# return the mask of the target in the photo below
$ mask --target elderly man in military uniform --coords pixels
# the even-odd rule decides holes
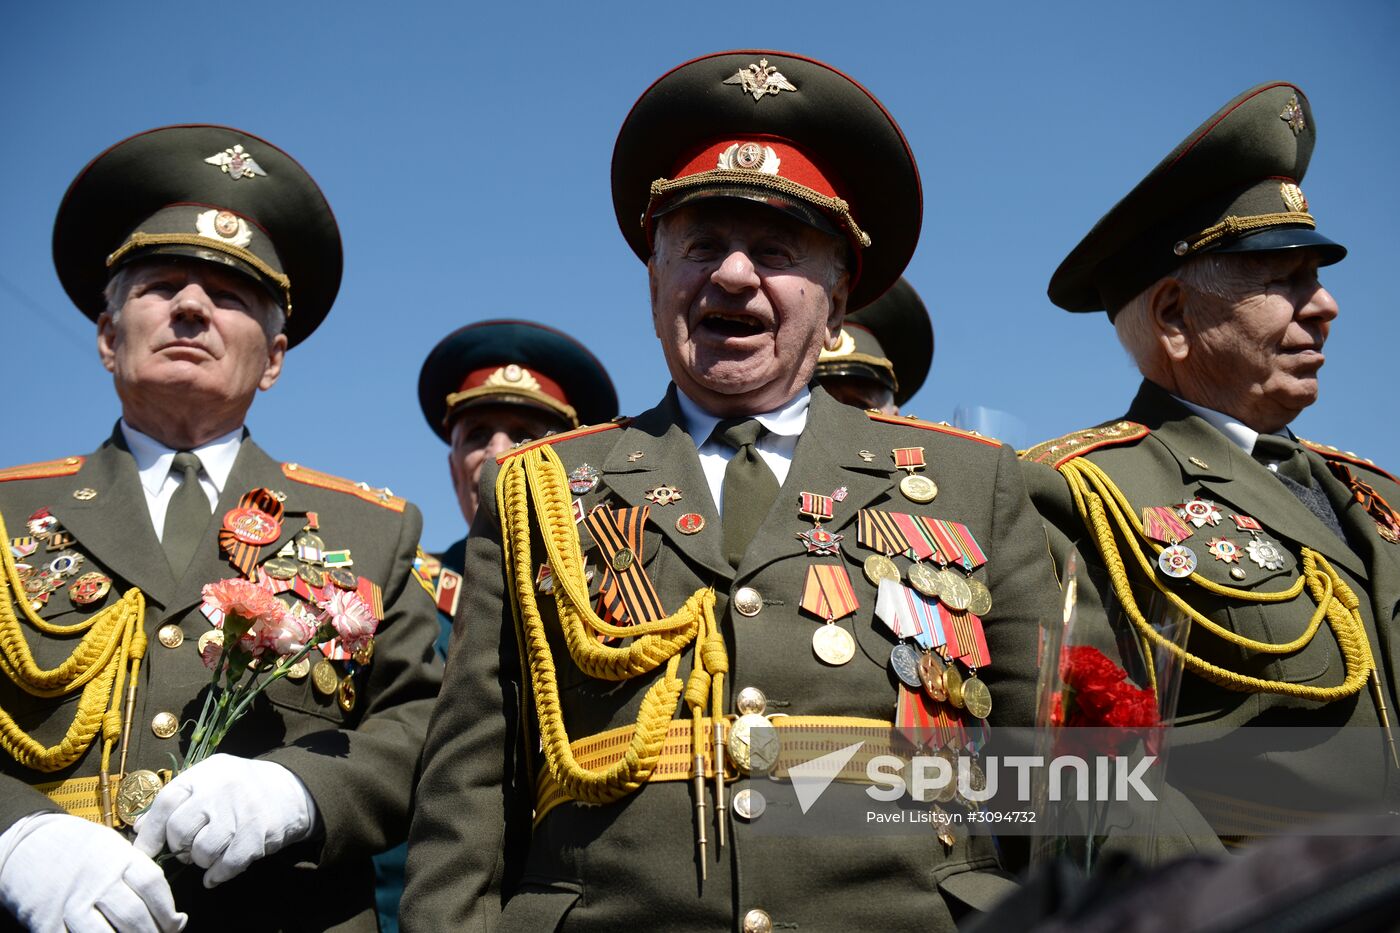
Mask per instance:
[[[938,720],[930,752],[964,748],[986,720],[1031,723],[1037,620],[1058,613],[1058,591],[1013,452],[996,442],[911,418],[867,413],[840,403],[811,380],[822,347],[836,348],[845,311],[867,305],[896,283],[916,244],[922,211],[917,167],[899,127],[864,87],[819,61],[773,51],[709,54],[666,73],[636,102],[613,151],[613,197],[622,234],[649,271],[653,327],[673,381],[657,406],[629,420],[582,428],[510,450],[483,472],[481,509],[467,543],[467,576],[445,688],[429,732],[410,843],[404,926],[421,931],[473,926],[509,930],[865,928],[952,930],[956,915],[1007,890],[989,837],[932,828],[903,836],[829,835],[823,813],[867,811],[864,759],[827,790],[810,821],[774,833],[785,777],[810,749],[888,743],[896,724]],[[946,619],[947,643],[876,618],[877,588]]]
[[[1316,129],[1308,99],[1297,86],[1279,81],[1242,92],[1191,133],[1092,229],[1059,267],[1048,286],[1052,302],[1073,313],[1105,310],[1144,378],[1124,416],[1040,445],[1024,453],[1034,499],[1064,547],[1072,542],[1091,561],[1105,596],[1128,630],[1153,643],[1159,623],[1177,613],[1191,621],[1172,757],[1174,779],[1224,837],[1248,836],[1306,823],[1309,814],[1354,806],[1373,811],[1396,786],[1396,756],[1388,720],[1395,710],[1396,636],[1392,618],[1400,591],[1400,519],[1388,503],[1400,501],[1400,487],[1391,475],[1356,455],[1294,437],[1287,426],[1317,398],[1324,343],[1338,314],[1337,302],[1319,281],[1319,268],[1341,260],[1346,251],[1321,233],[1300,186],[1313,152]],[[1312,727],[1288,736],[1248,726]]]
[[[449,472],[465,524],[471,527],[480,504],[479,487],[482,467],[514,445],[613,418],[618,414],[617,394],[605,368],[583,344],[554,328],[524,320],[491,320],[465,325],[441,340],[428,355],[421,370],[418,385],[419,405],[432,431],[449,446]],[[447,642],[460,594],[466,547],[465,535],[426,566],[445,627],[438,648],[445,658]]]
[[[930,316],[925,304],[907,279],[902,278],[875,302],[847,314],[834,348],[823,348],[819,356],[815,373],[823,388],[839,401],[858,408],[894,415],[922,387],[930,370],[934,352],[934,333]]]
[[[449,446],[448,461],[450,475],[464,521],[469,528],[479,507],[479,482],[483,465],[517,444],[613,418],[618,412],[617,394],[603,365],[579,341],[553,328],[524,320],[487,320],[460,327],[441,340],[428,355],[419,374],[419,404],[431,430]],[[429,555],[421,569],[431,584],[442,627],[435,647],[445,659],[463,581],[466,535],[439,554]],[[376,891],[381,931],[397,931],[406,845],[375,857]]]
[[[255,394],[276,384],[288,349],[308,337],[330,310],[342,273],[339,234],[328,204],[309,175],[281,149],[243,131],[208,125],[164,127],[129,138],[95,158],[70,186],[55,221],[54,254],[60,279],[78,308],[97,322],[97,346],[121,404],[121,418],[110,439],[92,454],[4,470],[0,488],[5,544],[0,623],[6,630],[0,700],[5,730],[0,838],[0,900],[20,923],[34,929],[127,930],[224,929],[375,929],[371,854],[404,838],[415,762],[440,679],[433,604],[413,570],[422,520],[414,507],[388,492],[270,457],[250,439],[243,423]],[[174,776],[211,678],[200,657],[217,632],[201,597],[204,585],[238,576],[314,613],[340,591],[358,593],[379,623],[374,640],[352,654],[329,642],[268,688],[212,755]],[[312,403],[292,407],[322,435],[340,418]],[[163,871],[152,858],[163,850],[174,858]]]

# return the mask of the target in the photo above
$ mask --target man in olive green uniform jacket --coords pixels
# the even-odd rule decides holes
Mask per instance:
[[[953,929],[954,916],[1007,890],[987,835],[832,833],[818,817],[763,803],[783,786],[760,778],[776,751],[756,737],[769,725],[884,737],[908,693],[888,666],[897,639],[873,613],[881,554],[859,543],[858,514],[870,509],[960,523],[987,558],[947,572],[958,585],[983,587],[992,722],[1031,723],[1039,619],[1058,614],[1058,591],[1013,453],[997,442],[917,419],[862,413],[809,384],[820,347],[834,345],[845,308],[865,305],[896,281],[918,237],[917,169],[897,127],[862,87],[817,61],[756,50],[706,56],[666,74],[636,105],[621,132],[614,158],[614,197],[622,230],[651,271],[654,324],[674,382],[659,405],[637,416],[520,446],[484,472],[482,505],[467,545],[467,576],[445,688],[431,724],[417,796],[402,917],[406,929],[596,930]],[[818,806],[863,814],[871,805],[858,775],[828,788]],[[716,768],[753,775],[744,786],[713,782]],[[979,731],[970,710],[936,704],[940,711]],[[895,467],[898,448],[922,480],[910,482]],[[910,563],[897,552],[885,570],[902,579]],[[714,722],[737,714],[714,744]]]
[[[390,493],[268,456],[241,424],[255,393],[275,381],[287,347],[307,337],[328,311],[339,281],[340,251],[334,220],[310,177],[284,153],[259,138],[221,126],[156,129],[122,142],[94,160],[68,191],[55,228],[55,255],[61,278],[80,309],[99,320],[99,350],[123,401],[123,418],[109,441],[90,454],[0,471],[0,504],[11,571],[0,605],[5,669],[0,685],[7,744],[0,756],[0,898],[22,924],[36,928],[146,930],[199,929],[376,929],[370,855],[404,838],[413,770],[440,677],[433,603],[413,571],[422,521],[415,507]],[[285,599],[316,609],[337,590],[358,592],[380,620],[372,646],[352,657],[332,651],[270,686],[211,757],[172,778],[211,680],[200,656],[214,627],[201,608],[202,585],[244,575]],[[149,857],[164,849],[176,855],[163,872]],[[237,517],[258,520],[253,542]],[[144,610],[113,628],[123,609]]]
[[[1307,97],[1292,84],[1274,83],[1246,90],[1199,127],[1103,219],[1063,263],[1050,283],[1051,300],[1071,311],[1107,310],[1146,380],[1123,417],[1037,446],[1026,452],[1028,485],[1062,549],[1072,542],[1089,561],[1111,610],[1137,631],[1165,619],[1172,604],[1192,620],[1172,751],[1173,778],[1224,836],[1240,837],[1304,826],[1316,815],[1354,807],[1370,812],[1394,809],[1397,776],[1394,740],[1382,726],[1395,707],[1396,637],[1393,621],[1400,592],[1400,519],[1389,506],[1400,494],[1394,477],[1356,455],[1294,438],[1286,425],[1316,398],[1322,349],[1338,306],[1318,280],[1318,267],[1340,260],[1346,251],[1320,234],[1300,188],[1316,133]],[[1318,727],[1305,733],[1234,732],[1245,726]]]

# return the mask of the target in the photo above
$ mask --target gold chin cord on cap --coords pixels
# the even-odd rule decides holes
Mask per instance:
[[[281,292],[283,309],[288,319],[292,316],[291,288],[289,277],[276,271],[264,261],[246,249],[215,240],[183,234],[151,234],[136,232],[119,248],[107,258],[106,267],[112,268],[133,251],[153,246],[172,245],[192,246],[223,253],[243,262],[276,286]]]
[[[811,204],[839,218],[852,240],[862,248],[871,246],[871,237],[859,227],[851,213],[847,202],[842,199],[824,196],[810,188],[779,176],[739,170],[716,169],[677,179],[660,178],[651,183],[648,209],[642,221],[654,211],[661,199],[676,192],[722,184],[741,185],[745,187],[767,189]]]
[[[1297,211],[1245,216],[1228,216],[1218,223],[1189,238],[1177,242],[1173,250],[1177,256],[1186,256],[1208,248],[1225,239],[1274,227],[1288,225],[1302,225],[1315,229],[1316,223],[1312,215],[1306,212]]]
[[[659,758],[681,695],[692,712],[693,761],[703,762],[702,720],[708,711],[714,731],[722,730],[724,681],[728,668],[727,651],[714,616],[715,594],[711,587],[695,591],[672,616],[628,626],[611,625],[593,611],[563,463],[548,444],[511,456],[502,466],[495,489],[502,526],[503,560],[521,654],[522,675],[530,679],[546,769],[571,800],[595,805],[613,802],[645,786]],[[532,511],[556,582],[552,593],[570,658],[585,675],[602,680],[623,681],[665,668],[644,695],[627,752],[606,765],[586,769],[575,759],[564,720],[555,661],[536,596],[532,548]],[[695,771],[697,831],[702,881],[707,873],[703,763]],[[693,669],[684,683],[677,675],[682,652],[693,642],[695,646]],[[599,636],[628,640],[625,648],[601,644]],[[717,814],[723,815],[723,802],[716,800]]]
[[[1125,496],[1102,469],[1084,458],[1075,458],[1058,467],[1070,487],[1078,511],[1101,554],[1114,591],[1147,648],[1152,643],[1177,655],[1194,674],[1225,689],[1248,693],[1269,693],[1326,703],[1354,696],[1369,684],[1387,747],[1397,768],[1400,762],[1374,657],[1359,609],[1359,598],[1320,553],[1303,546],[1301,574],[1287,589],[1273,592],[1250,591],[1220,584],[1194,572],[1187,578],[1206,592],[1228,599],[1256,603],[1288,602],[1300,596],[1305,587],[1317,608],[1304,632],[1288,643],[1261,642],[1230,631],[1194,609],[1175,589],[1165,586],[1154,571],[1154,563],[1143,550],[1143,541],[1161,550],[1148,536]],[[1342,683],[1330,688],[1260,678],[1235,672],[1205,660],[1169,640],[1154,629],[1137,604],[1119,541],[1147,580],[1200,629],[1243,650],[1272,656],[1294,653],[1309,644],[1325,620],[1343,657],[1345,676]]]
[[[103,746],[99,781],[102,823],[115,827],[110,778],[110,760],[113,747],[121,738],[123,771],[140,664],[148,642],[143,628],[144,598],[139,589],[129,589],[118,601],[74,625],[53,625],[41,619],[28,603],[16,563],[7,546],[0,549],[0,672],[31,697],[54,699],[82,690],[71,723],[59,743],[46,747],[21,728],[9,711],[0,708],[0,745],[19,765],[41,772],[57,772],[83,757],[101,730]],[[53,669],[40,669],[26,640],[20,617],[42,634],[60,636],[83,635],[71,655]],[[78,807],[71,812],[91,819],[90,807]],[[3,520],[0,516],[0,542],[9,540]]]

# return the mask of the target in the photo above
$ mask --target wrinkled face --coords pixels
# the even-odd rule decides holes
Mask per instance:
[[[267,301],[256,284],[231,270],[204,261],[155,259],[144,261],[131,269],[127,294],[118,314],[103,313],[98,322],[98,350],[104,366],[113,374],[117,393],[127,406],[177,405],[214,411],[247,409],[258,390],[271,388],[280,373],[287,340],[283,334],[269,339],[264,330]]]
[[[845,247],[838,240],[771,208],[742,200],[711,199],[684,206],[661,218],[649,267],[654,326],[671,374],[678,387],[710,413],[726,417],[759,413],[783,406],[807,384],[823,345],[834,344],[845,310],[849,279],[840,262]]]
[[[478,489],[481,471],[488,458],[493,459],[520,442],[544,437],[549,432],[566,428],[560,419],[551,417],[543,411],[517,404],[483,405],[468,407],[452,423],[450,433],[449,467],[459,506],[468,525],[472,523],[480,502]]]
[[[1201,403],[1231,414],[1258,431],[1277,431],[1318,398],[1318,373],[1325,360],[1322,349],[1339,309],[1331,294],[1319,284],[1316,254],[1303,248],[1268,253],[1223,256],[1227,297],[1209,294],[1188,287],[1189,350],[1181,364],[1181,387],[1194,388],[1200,397],[1214,400]]]

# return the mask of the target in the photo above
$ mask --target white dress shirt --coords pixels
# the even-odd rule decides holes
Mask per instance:
[[[811,393],[805,388],[792,400],[780,409],[751,416],[761,423],[767,431],[755,445],[759,455],[774,474],[780,487],[785,482],[797,443],[806,423]],[[725,420],[706,411],[678,389],[677,396],[685,428],[696,444],[700,462],[718,512],[723,513],[722,491],[725,469],[736,451],[721,440],[712,440],[711,435],[719,422]]]
[[[136,430],[122,420],[120,427],[129,450],[135,460],[156,536],[162,538],[166,513],[170,499],[183,482],[183,477],[171,473],[175,450]],[[242,441],[243,431],[242,427],[192,450],[202,463],[199,478],[201,487],[209,501],[211,514],[226,484]]]
[[[1173,396],[1187,408],[1217,429],[1246,453],[1252,456],[1256,440],[1261,435],[1256,431],[1229,415],[1207,408],[1177,397]],[[1285,427],[1274,434],[1289,440],[1296,440],[1293,434]],[[1266,464],[1270,470],[1277,471],[1277,462]]]

